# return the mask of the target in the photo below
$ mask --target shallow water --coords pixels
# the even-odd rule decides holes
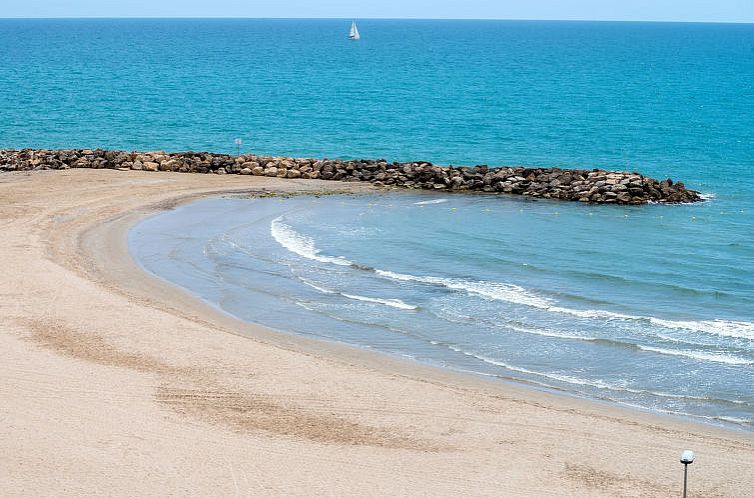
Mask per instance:
[[[279,329],[345,342],[440,365],[508,379],[516,379],[577,394],[662,411],[751,426],[754,411],[754,258],[736,229],[747,214],[724,211],[730,207],[719,200],[697,205],[621,207],[529,200],[508,196],[423,194],[400,192],[370,195],[249,199],[214,199],[194,203],[144,221],[131,230],[130,251],[147,270],[187,289],[237,317]]]

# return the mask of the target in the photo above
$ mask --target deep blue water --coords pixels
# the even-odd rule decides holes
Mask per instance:
[[[383,157],[390,160],[424,159],[444,164],[500,164],[557,165],[638,169],[651,175],[679,177],[701,183],[723,181],[750,169],[754,150],[754,25],[635,23],[460,21],[361,21],[362,40],[355,44],[345,39],[351,20],[313,21],[287,20],[0,20],[0,113],[0,147],[98,147],[142,149],[233,151],[236,136],[245,140],[248,150],[272,154],[338,157]]]
[[[350,20],[95,20],[42,21],[0,20],[0,147],[88,147],[232,152],[236,136],[245,140],[244,151],[281,155],[430,160],[439,164],[571,166],[636,170],[659,178],[674,177],[709,195],[706,203],[690,206],[599,207],[505,197],[398,193],[378,196],[205,201],[144,221],[130,234],[133,254],[149,270],[243,318],[282,329],[334,339],[426,361],[642,407],[752,425],[754,409],[754,25],[635,23],[458,21],[361,21],[359,43],[346,41]]]

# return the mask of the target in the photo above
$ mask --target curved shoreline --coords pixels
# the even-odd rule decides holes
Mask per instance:
[[[416,494],[452,494],[539,496],[556,488],[565,495],[584,496],[632,495],[666,496],[677,488],[677,453],[689,445],[700,455],[694,481],[702,493],[735,496],[754,485],[748,470],[754,461],[754,436],[549,394],[420,365],[350,347],[266,330],[225,316],[181,290],[142,271],[130,257],[125,239],[129,225],[149,214],[201,196],[257,189],[327,191],[327,185],[316,181],[297,182],[164,173],[158,179],[139,172],[76,171],[0,177],[0,190],[9,207],[1,221],[7,235],[1,243],[12,272],[0,285],[4,330],[0,344],[8,358],[0,368],[6,402],[0,410],[9,420],[8,456],[1,457],[0,489],[47,493],[56,478],[63,489],[118,494],[176,493],[189,488],[198,494],[237,491],[239,480],[250,491],[327,493]],[[110,476],[91,472],[105,461],[113,471]],[[67,395],[50,398],[51,386]],[[628,457],[623,462],[610,458],[617,453]],[[61,457],[75,465],[60,466]]]
[[[285,333],[353,346],[360,350],[375,351],[394,357],[404,356],[419,363],[502,381],[555,394],[591,400],[641,411],[745,431],[754,431],[746,416],[750,411],[744,401],[715,398],[713,389],[690,394],[684,385],[657,387],[636,383],[622,389],[621,383],[556,370],[565,364],[545,359],[525,367],[513,360],[477,351],[454,341],[458,336],[433,335],[432,326],[403,328],[420,317],[414,314],[387,325],[370,321],[362,322],[358,314],[348,313],[336,316],[337,323],[349,324],[343,331],[334,323],[332,331],[325,324],[313,325],[322,316],[307,305],[321,302],[317,294],[306,295],[310,288],[327,297],[327,303],[332,305],[331,297],[343,298],[353,305],[363,301],[400,310],[418,310],[417,301],[404,297],[398,299],[389,291],[375,293],[373,287],[362,287],[363,295],[343,281],[316,284],[293,268],[292,286],[299,285],[303,294],[293,291],[270,306],[283,316],[277,319],[270,317],[266,306],[256,301],[276,294],[277,285],[260,285],[254,280],[235,281],[238,274],[207,277],[205,264],[218,261],[197,249],[187,253],[184,249],[225,238],[232,231],[264,221],[252,236],[244,230],[243,240],[255,241],[247,246],[238,246],[240,239],[233,237],[233,250],[248,253],[242,268],[259,270],[263,260],[266,273],[273,261],[265,243],[265,258],[256,261],[252,247],[262,243],[267,235],[285,252],[317,265],[327,264],[394,282],[418,281],[460,293],[474,293],[479,290],[439,272],[426,277],[396,273],[362,265],[353,251],[347,259],[338,252],[323,253],[316,247],[319,243],[286,225],[289,213],[321,209],[323,205],[349,203],[349,211],[363,205],[357,196],[342,194],[331,199],[315,199],[305,195],[300,199],[258,199],[248,202],[233,199],[201,199],[173,213],[158,214],[144,224],[140,220],[130,232],[131,255],[147,273],[178,287],[222,313],[258,325]],[[635,339],[608,339],[598,334],[584,336],[574,329],[571,335],[555,332],[546,339],[549,348],[565,338],[567,343],[617,346],[637,354],[672,355],[674,350],[656,349]],[[569,315],[610,312],[564,308],[517,286],[523,294],[523,305]],[[364,203],[394,205],[434,196],[399,191],[370,194]],[[715,404],[689,414],[678,401]],[[502,300],[496,303],[503,307],[512,296],[487,291],[485,299]],[[609,316],[633,320],[661,320],[649,317],[610,314]],[[526,335],[548,336],[547,332],[511,327]],[[739,361],[742,366],[750,366],[751,362],[736,358],[719,359],[710,355],[709,361]],[[718,392],[736,392],[737,384],[732,382]],[[363,331],[385,326],[377,337]],[[732,406],[742,410],[740,418],[728,411]],[[176,241],[165,239],[166,233],[181,235]],[[460,337],[469,331],[453,326]],[[299,306],[287,306],[288,299],[294,299]],[[288,263],[277,270],[288,274]],[[534,325],[524,320],[519,326]],[[520,303],[521,296],[516,293],[515,302]],[[395,216],[384,211],[381,216]],[[484,322],[486,314],[477,316]],[[608,374],[618,371],[613,367]]]
[[[309,337],[241,319],[182,287],[158,276],[143,268],[130,253],[127,240],[129,231],[144,219],[192,202],[217,196],[245,194],[257,195],[261,193],[247,190],[219,190],[215,191],[188,194],[149,206],[123,215],[91,227],[82,234],[79,247],[83,254],[91,255],[98,264],[97,275],[105,281],[111,282],[116,290],[132,292],[131,296],[144,299],[161,292],[160,302],[152,304],[186,318],[197,319],[196,315],[186,315],[184,310],[201,311],[202,318],[214,326],[220,326],[223,332],[268,343],[298,352],[340,357],[391,373],[399,372],[409,376],[429,377],[447,382],[474,385],[478,382],[492,388],[502,382],[507,387],[518,389],[523,396],[539,393],[556,400],[571,399],[579,404],[584,403],[662,420],[685,423],[697,426],[750,435],[754,434],[739,426],[719,426],[705,423],[690,416],[658,413],[647,409],[626,407],[622,408],[610,402],[604,402],[568,392],[560,393],[555,387],[544,386],[540,388],[529,386],[523,381],[498,377],[487,380],[483,374],[436,366],[378,351],[322,337]],[[95,248],[98,240],[118,241],[104,253]],[[270,194],[313,195],[317,192],[279,190]],[[338,192],[327,190],[318,192],[325,195],[356,193],[359,187]],[[130,274],[127,281],[117,275]]]

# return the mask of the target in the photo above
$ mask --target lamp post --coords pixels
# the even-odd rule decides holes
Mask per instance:
[[[235,141],[234,141],[237,148],[237,155],[240,155],[240,149],[243,144],[243,143],[242,139],[238,138],[236,138]]]
[[[683,494],[683,498],[687,498],[687,472],[689,464],[693,463],[695,457],[693,451],[689,450],[685,450],[682,454],[680,460],[681,463],[684,464],[684,477]]]

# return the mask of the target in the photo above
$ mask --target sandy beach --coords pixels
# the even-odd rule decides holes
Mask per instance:
[[[0,496],[396,496],[680,496],[683,469],[677,458],[683,449],[694,449],[698,459],[690,468],[690,497],[749,496],[754,488],[754,435],[557,395],[445,371],[345,346],[284,334],[234,320],[173,286],[147,275],[130,259],[125,239],[130,226],[141,218],[190,200],[223,193],[364,191],[369,185],[258,177],[100,170],[0,174],[0,252],[3,256],[0,294]]]

